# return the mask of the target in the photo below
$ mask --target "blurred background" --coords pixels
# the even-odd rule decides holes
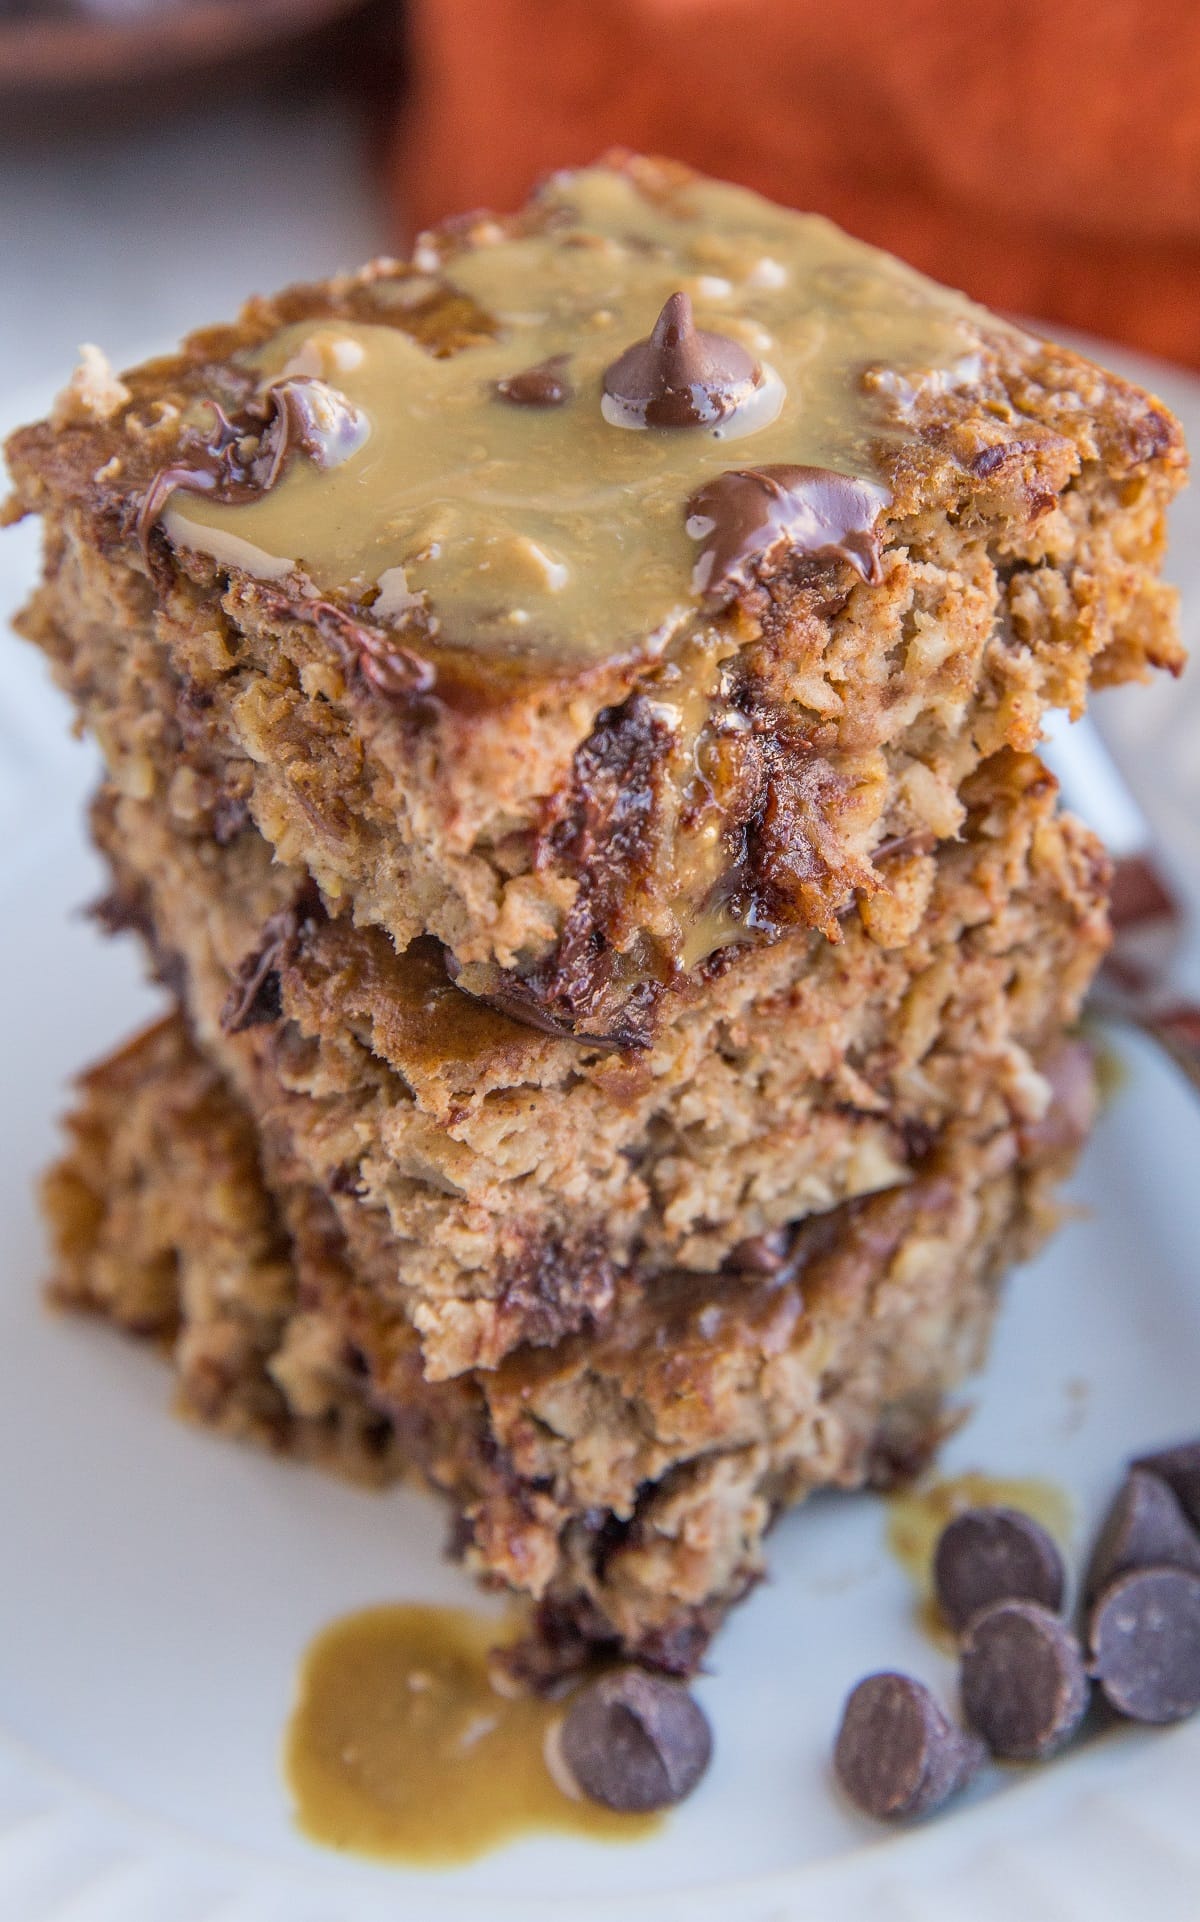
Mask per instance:
[[[81,339],[95,339],[119,364],[237,306],[246,293],[403,248],[419,226],[468,207],[514,207],[540,173],[620,144],[671,154],[835,219],[993,305],[1200,367],[1200,7],[1195,0],[680,0],[0,0],[0,385],[14,388],[63,375]]]

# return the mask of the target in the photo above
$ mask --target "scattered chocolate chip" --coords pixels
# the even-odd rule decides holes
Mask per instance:
[[[834,1751],[834,1770],[845,1793],[860,1811],[882,1821],[931,1814],[966,1784],[981,1765],[985,1750],[978,1738],[954,1728],[924,1684],[895,1672],[868,1676],[856,1686],[846,1701]]]
[[[875,530],[878,517],[891,498],[887,490],[873,482],[819,467],[778,464],[722,473],[697,490],[687,502],[687,531],[701,545],[693,573],[693,591],[711,601],[722,602],[750,585],[755,571],[786,549],[797,555],[837,557],[850,563],[865,580],[876,584],[881,578],[879,541]]]
[[[960,1631],[982,1609],[1002,1600],[1019,1599],[1036,1602],[1054,1611],[1061,1607],[1065,1585],[1063,1563],[1057,1546],[1044,1528],[1028,1515],[1006,1507],[977,1507],[959,1514],[944,1529],[936,1545],[933,1566],[934,1590],[940,1609],[951,1626]]]
[[[565,354],[559,354],[496,382],[495,391],[499,397],[515,405],[539,408],[562,405],[571,397],[572,389],[562,373],[571,358]]]
[[[868,1445],[864,1468],[865,1485],[876,1492],[889,1493],[911,1486],[928,1468],[939,1447],[953,1429],[955,1417],[930,1397],[920,1395],[889,1410]],[[804,1246],[802,1237],[797,1250],[799,1262],[803,1262]]]
[[[1074,1635],[1051,1609],[1029,1600],[1002,1600],[985,1609],[968,1624],[962,1647],[961,1690],[965,1717],[998,1758],[1028,1761],[1045,1760],[1064,1746],[1078,1728],[1087,1710],[1090,1691],[1082,1652]]]
[[[1090,1562],[1084,1588],[1085,1600],[1089,1605],[1119,1575],[1134,1567],[1169,1566],[1200,1572],[1200,1540],[1168,1483],[1144,1468],[1131,1470],[1106,1516]]]
[[[676,1804],[693,1789],[708,1767],[712,1745],[711,1730],[703,1711],[681,1684],[630,1666],[610,1672],[584,1688],[571,1701],[562,1725],[559,1747],[562,1760],[583,1793],[607,1807],[626,1812],[644,1812]]]
[[[252,986],[244,988],[239,984],[231,990],[222,1013],[222,1024],[226,1033],[235,1034],[256,1027],[270,1025],[281,1019],[283,1009],[281,976],[277,969],[272,968],[260,973]]]
[[[1002,444],[997,444],[985,448],[971,460],[971,470],[977,477],[986,478],[995,472],[1010,456],[1012,449]]]
[[[632,345],[609,366],[603,377],[603,393],[616,407],[604,410],[612,424],[677,428],[720,423],[763,384],[762,367],[743,347],[723,335],[695,329],[689,295],[681,291],[667,299],[649,337]]]
[[[1138,1722],[1165,1724],[1186,1718],[1200,1706],[1200,1574],[1169,1567],[1131,1569],[1112,1582],[1094,1606],[1089,1623],[1090,1669],[1116,1713]]]
[[[134,884],[127,875],[122,875],[112,889],[90,903],[85,910],[86,915],[95,922],[105,935],[113,936],[126,932],[136,933],[149,944],[153,942],[154,931],[146,889],[140,884]]]
[[[1132,1467],[1156,1475],[1170,1486],[1185,1512],[1196,1527],[1200,1529],[1200,1439],[1195,1439],[1140,1457],[1132,1463]]]

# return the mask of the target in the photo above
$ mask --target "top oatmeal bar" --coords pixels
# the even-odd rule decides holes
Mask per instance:
[[[13,436],[14,513],[46,519],[46,579],[22,620],[97,731],[118,787],[227,842],[252,820],[283,860],[311,873],[332,912],[384,927],[399,946],[435,934],[459,983],[535,1023],[626,1044],[648,1039],[664,989],[734,946],[804,924],[836,937],[845,907],[885,885],[876,855],[958,833],[961,784],[988,754],[1035,746],[1046,707],[1081,709],[1088,685],[1180,668],[1173,594],[1159,581],[1164,511],[1186,471],[1180,430],[1162,405],[1133,386],[998,319],[829,226],[667,163],[616,155],[603,165],[553,177],[513,220],[473,216],[420,240],[413,257],[249,304],[237,324],[193,335],[178,353],[115,379],[93,354],[50,418]]]

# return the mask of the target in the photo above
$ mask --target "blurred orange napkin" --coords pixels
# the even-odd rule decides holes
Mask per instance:
[[[614,143],[672,155],[801,207],[814,208],[991,304],[1129,340],[1159,354],[1200,365],[1200,6],[1191,0],[900,0],[842,6],[827,0],[409,0],[413,83],[388,161],[398,215],[410,227],[479,205],[513,208],[542,171],[589,160]]]

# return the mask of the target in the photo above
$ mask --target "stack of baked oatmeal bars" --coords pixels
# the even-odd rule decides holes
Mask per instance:
[[[1089,687],[1179,668],[1172,596],[1159,580],[1164,510],[1185,471],[1178,427],[1153,398],[973,306],[828,226],[666,164],[625,157],[550,182],[515,220],[473,217],[420,241],[413,259],[282,294],[117,380],[92,352],[51,416],[9,443],[16,510],[44,516],[46,575],[22,621],[101,744],[108,769],[92,825],[113,874],[102,917],[141,936],[176,1009],[83,1079],[66,1157],[48,1179],[58,1299],[170,1343],[183,1407],[209,1423],[372,1475],[419,1469],[453,1504],[453,1543],[471,1569],[536,1601],[523,1663],[544,1678],[601,1645],[686,1673],[730,1604],[756,1580],[771,1518],[816,1486],[879,1483],[919,1465],[938,1438],[944,1394],[978,1361],[1004,1270],[1038,1243],[1090,1116],[1090,1063],[1071,1030],[1106,939],[1106,860],[1035,756],[1046,709],[1081,710]]]

